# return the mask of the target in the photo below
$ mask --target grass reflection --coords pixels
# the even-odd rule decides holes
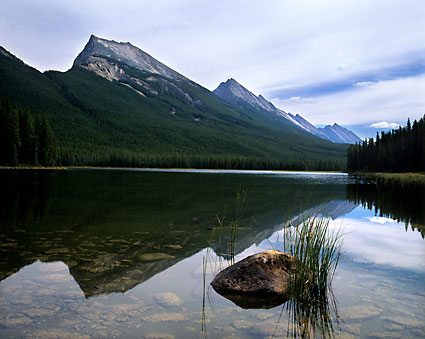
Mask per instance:
[[[297,265],[293,280],[290,281],[289,290],[290,300],[284,304],[288,314],[288,333],[295,337],[310,338],[314,337],[327,338],[334,338],[334,321],[338,319],[337,304],[332,291],[332,280],[341,255],[342,235],[340,231],[330,232],[329,227],[330,219],[322,217],[316,215],[304,218],[300,223],[294,225],[289,222],[285,225],[283,235],[284,251],[296,258]]]

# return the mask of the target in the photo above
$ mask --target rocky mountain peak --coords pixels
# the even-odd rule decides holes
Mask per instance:
[[[272,113],[279,118],[283,118],[287,120],[311,134],[330,141],[340,143],[352,143],[361,142],[360,138],[352,132],[343,127],[339,126],[336,122],[331,126],[329,125],[323,128],[317,128],[298,114],[294,115],[286,112],[276,107],[261,95],[256,96],[251,92],[240,84],[235,79],[231,78],[224,82],[222,82],[214,91],[214,93],[225,101],[245,109],[248,103],[254,110],[264,110]]]
[[[261,109],[278,114],[277,109],[273,104],[269,102],[261,95],[257,96],[251,92],[239,83],[233,78],[229,78],[226,82],[222,82],[213,92],[218,96],[224,100],[233,104],[239,105],[241,101],[248,104],[257,109]]]
[[[118,42],[101,38],[94,35],[91,35],[88,42],[81,53],[77,57],[74,62],[74,66],[86,66],[92,62],[94,58],[109,58],[128,65],[137,69],[151,73],[157,74],[176,80],[189,80],[185,77],[154,58],[147,53],[127,42]]]
[[[336,123],[335,122],[332,126],[328,125],[323,128],[319,128],[320,131],[325,135],[328,140],[339,143],[347,143],[352,144],[357,143],[361,143],[362,141],[358,136],[351,131],[341,126]]]

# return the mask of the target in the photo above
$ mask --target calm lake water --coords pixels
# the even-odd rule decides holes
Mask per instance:
[[[356,338],[425,338],[425,189],[421,187],[391,186],[357,180],[345,174],[211,171],[66,170],[62,171],[2,170],[0,174],[0,338],[39,337],[43,338],[104,337],[143,338],[239,338],[292,337],[304,329],[315,332],[317,337]],[[232,258],[227,251],[230,236],[227,225],[237,217],[239,224],[235,246],[236,261],[263,250],[282,249],[282,230],[285,222],[320,213],[330,219],[330,228],[343,231],[343,253],[333,281],[334,303],[319,315],[301,311],[288,303],[267,309],[244,309],[218,294],[209,286],[214,275],[229,264]],[[223,234],[218,234],[219,219],[224,221]]]

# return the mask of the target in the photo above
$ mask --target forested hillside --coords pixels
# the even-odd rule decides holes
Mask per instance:
[[[380,137],[378,133],[375,140],[372,138],[360,144],[353,145],[348,148],[348,160],[347,165],[348,171],[373,171],[378,172],[382,171],[399,172],[425,172],[425,116],[418,121],[415,120],[412,125],[409,119],[407,125],[386,133],[382,132]]]
[[[36,116],[28,110],[13,105],[6,99],[1,99],[0,104],[0,164],[15,166],[19,164],[32,165],[43,165],[52,166],[56,165],[59,159],[57,142],[48,121],[45,117]]]
[[[269,121],[225,102],[206,89],[190,81],[176,80],[135,69],[116,60],[107,61],[122,70],[129,77],[119,81],[106,79],[80,66],[75,66],[66,72],[50,71],[42,74],[6,52],[0,54],[0,94],[19,110],[29,110],[34,118],[46,119],[56,139],[55,154],[49,161],[33,161],[40,164],[107,166],[151,167],[237,168],[244,169],[270,169],[343,170],[346,163],[346,147],[319,139],[297,128],[285,126],[275,126]],[[22,164],[31,163],[18,155],[14,160],[1,160],[2,164],[18,163]],[[151,90],[146,92],[146,83]]]

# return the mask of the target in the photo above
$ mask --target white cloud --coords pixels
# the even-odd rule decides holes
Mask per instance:
[[[327,95],[316,97],[314,102],[304,102],[276,99],[272,100],[273,104],[286,111],[299,114],[315,125],[324,124],[331,124],[335,122],[344,125],[370,125],[379,121],[390,121],[405,124],[408,118],[412,120],[421,118],[425,112],[425,100],[423,94],[423,90],[425,87],[425,75],[378,82],[370,86],[361,86],[352,89]]]
[[[362,82],[358,82],[353,85],[357,87],[369,86],[373,84],[374,84],[374,82],[368,81],[364,81]]]
[[[396,123],[392,123],[383,121],[381,122],[374,123],[368,126],[368,127],[377,128],[387,128],[391,129],[398,128],[400,125]]]
[[[350,260],[354,259],[357,261],[410,269],[416,271],[425,272],[425,262],[423,258],[425,254],[425,249],[423,245],[423,240],[419,232],[415,231],[406,231],[403,223],[392,222],[384,224],[374,222],[370,222],[365,219],[361,219],[345,218],[342,223],[342,229],[340,219],[330,222],[330,228],[336,230],[341,229],[343,233],[343,250],[346,256]],[[410,245],[406,247],[406,242]]]
[[[381,224],[392,223],[396,222],[396,221],[390,218],[374,216],[375,217],[367,217],[367,219],[371,222]]]
[[[149,2],[145,0],[128,2],[118,7],[114,1],[96,0],[91,1],[15,0],[0,2],[0,40],[2,45],[31,65],[41,70],[52,69],[67,70],[92,33],[108,39],[131,42],[164,63],[211,90],[224,80],[233,77],[255,93],[264,93],[274,88],[285,89],[331,82],[367,72],[377,71],[423,58],[425,47],[425,3],[421,0],[329,0],[325,1],[297,0],[260,2],[253,0],[231,0],[223,2],[206,1],[201,4],[195,0]],[[398,88],[399,92],[385,98],[377,94],[384,87],[379,84],[362,85],[360,80],[356,88],[358,94],[344,93],[319,99],[303,98],[299,93],[300,100],[290,102],[295,112],[301,104],[306,115],[315,123],[348,122],[359,123],[386,120],[398,121],[407,119],[405,111],[416,112],[423,109],[423,105],[408,93],[411,87]],[[368,99],[362,89],[376,88]],[[384,101],[373,102],[374,96]]]
[[[299,96],[295,96],[290,98],[287,100],[294,102],[315,102],[315,99],[313,98],[303,98]]]
[[[343,63],[339,65],[336,67],[339,71],[345,71],[347,68],[348,67],[347,64]]]

